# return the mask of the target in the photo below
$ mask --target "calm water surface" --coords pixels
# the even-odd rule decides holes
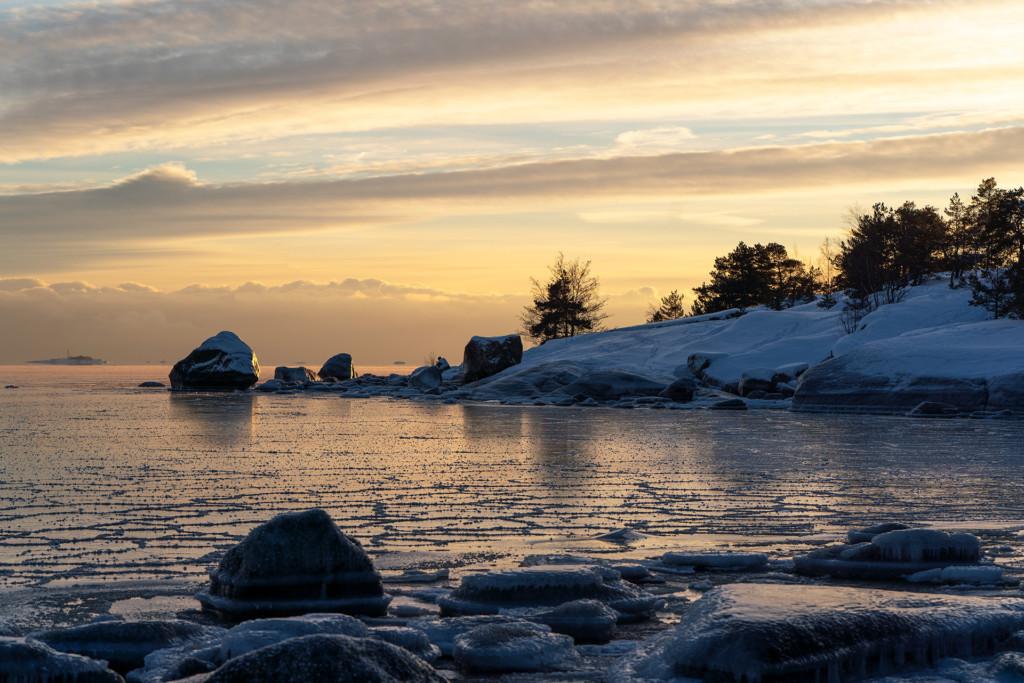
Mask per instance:
[[[180,394],[134,388],[139,381],[166,376],[161,367],[64,367],[0,366],[0,385],[17,384],[17,389],[0,389],[0,587],[172,577],[198,580],[223,551],[258,523],[283,510],[323,506],[385,566],[409,566],[462,558],[476,560],[583,547],[617,549],[588,538],[617,528],[633,527],[654,537],[633,552],[663,546],[745,545],[780,551],[827,539],[850,527],[886,519],[1008,529],[1024,528],[1024,422],[944,421],[804,415],[775,411],[730,412],[536,408],[345,399],[330,395],[297,396]]]

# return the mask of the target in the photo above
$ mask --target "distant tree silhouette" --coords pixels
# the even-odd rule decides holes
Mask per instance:
[[[744,308],[761,305],[765,305],[777,310],[814,299],[819,275],[817,268],[809,268],[799,260],[789,256],[785,247],[777,243],[747,245],[741,241],[734,250],[725,256],[716,258],[710,276],[710,282],[706,282],[694,289],[696,296],[692,309],[693,314],[702,314],[732,308]]]
[[[571,337],[584,333],[597,331],[603,328],[602,322],[607,316],[602,312],[607,301],[599,296],[599,279],[591,275],[589,262],[567,261],[560,252],[557,259],[550,269],[550,278],[544,284],[532,278],[533,292],[531,305],[525,307],[522,317],[523,330],[529,337],[542,343],[551,339]]]
[[[998,187],[993,177],[982,181],[967,210],[972,223],[971,234],[973,247],[979,268],[967,277],[972,291],[972,303],[985,308],[997,318],[1007,316],[1024,317],[1024,188],[1004,190]]]
[[[833,293],[837,290],[835,270],[836,251],[834,242],[831,237],[826,237],[819,248],[820,259],[819,278],[819,286],[822,296],[818,303],[819,307],[830,309],[838,303]]]
[[[672,290],[669,294],[661,298],[660,303],[658,307],[651,306],[648,312],[647,322],[651,323],[677,319],[685,316],[684,295],[680,294],[677,290]]]

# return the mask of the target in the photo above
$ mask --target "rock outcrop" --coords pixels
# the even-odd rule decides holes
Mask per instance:
[[[314,509],[303,512],[283,513],[255,529],[240,543],[227,552],[217,568],[211,572],[209,589],[197,596],[204,609],[235,619],[269,616],[281,616],[314,612],[339,612],[377,616],[384,616],[390,597],[384,594],[381,580],[370,559],[358,542],[341,532],[325,511]]]
[[[251,348],[232,332],[223,331],[207,339],[187,356],[174,365],[169,376],[172,388],[178,390],[246,390],[258,382],[260,370],[258,361]]]
[[[107,668],[106,663],[78,655],[61,653],[40,642],[29,639],[0,636],[0,681],[15,683],[107,683],[125,683],[121,676]]]
[[[316,373],[308,368],[301,366],[297,367],[277,366],[274,372],[274,379],[289,383],[301,383],[317,381],[318,377]]]
[[[350,380],[356,377],[356,373],[352,361],[352,356],[347,353],[340,353],[333,356],[326,361],[320,369],[318,374],[321,380],[328,380],[345,381]]]
[[[427,365],[415,369],[409,376],[409,385],[414,388],[424,392],[434,391],[440,388],[442,381],[442,371],[435,365]]]
[[[491,376],[522,361],[523,349],[521,337],[516,334],[495,337],[473,336],[464,348],[463,371],[463,382],[470,383]]]

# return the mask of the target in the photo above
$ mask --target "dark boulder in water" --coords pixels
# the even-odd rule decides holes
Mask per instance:
[[[223,331],[206,340],[186,357],[174,365],[169,376],[172,388],[179,390],[246,390],[258,381],[260,369],[258,361],[251,348],[232,332]]]
[[[464,348],[463,371],[463,382],[470,383],[491,376],[522,361],[523,349],[521,337],[515,334],[496,337],[473,336]]]
[[[437,389],[441,386],[442,380],[442,371],[435,365],[430,365],[417,368],[410,375],[408,379],[409,385],[421,391],[426,392],[432,391]]]
[[[340,353],[333,356],[326,361],[321,368],[318,374],[321,380],[328,380],[347,381],[355,378],[357,374],[353,366],[351,354],[346,353]]]
[[[15,683],[124,683],[124,678],[107,668],[106,663],[78,655],[59,652],[40,642],[29,639],[0,636],[0,681]]]
[[[204,609],[236,619],[264,616],[282,616],[316,612],[339,612],[377,616],[383,616],[390,600],[384,593],[380,576],[360,544],[340,531],[325,511],[314,509],[303,512],[283,513],[255,529],[240,543],[229,550],[211,575],[209,589],[197,596]]]
[[[316,373],[308,368],[301,366],[297,367],[277,366],[274,372],[274,379],[289,383],[302,383],[316,381],[318,377]]]
[[[659,395],[675,402],[683,403],[692,401],[694,395],[697,389],[696,381],[688,376],[684,376],[677,379],[663,389]]]
[[[164,383],[157,381],[144,381],[137,386],[140,388],[162,388],[166,386]]]
[[[340,635],[310,635],[290,639],[258,649],[229,661],[215,671],[206,679],[206,683],[445,683],[444,679],[430,665],[404,649],[376,639],[356,638]]]

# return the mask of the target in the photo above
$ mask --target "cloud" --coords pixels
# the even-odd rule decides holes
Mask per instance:
[[[618,134],[615,139],[617,151],[623,154],[652,152],[653,153],[664,153],[668,151],[678,151],[697,137],[688,127],[660,127],[628,131]]]

